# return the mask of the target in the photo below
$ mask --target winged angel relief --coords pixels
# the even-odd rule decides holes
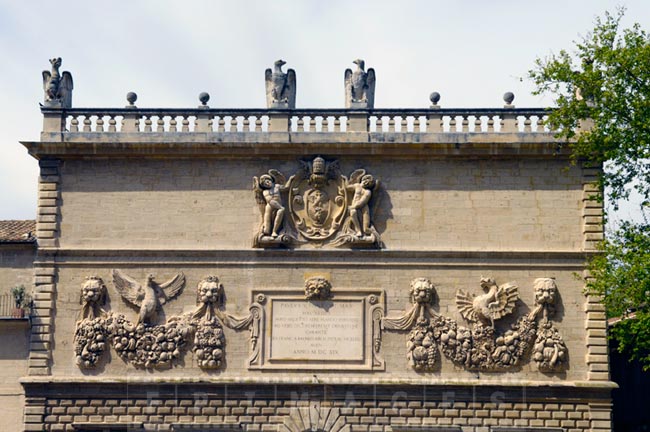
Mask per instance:
[[[82,287],[80,302],[82,306],[80,319],[76,323],[74,342],[76,362],[80,368],[91,368],[97,365],[109,344],[123,360],[137,367],[153,368],[168,367],[180,359],[187,348],[191,345],[198,366],[205,369],[217,369],[221,366],[225,356],[225,340],[223,326],[238,330],[249,328],[253,318],[252,314],[240,319],[223,311],[224,303],[223,287],[216,276],[208,276],[199,282],[197,288],[197,308],[193,311],[171,317],[165,323],[156,324],[157,313],[163,305],[180,294],[187,282],[182,272],[162,284],[156,284],[153,275],[148,275],[143,283],[115,269],[112,273],[114,286],[126,302],[139,309],[136,322],[130,321],[125,315],[104,310],[107,294],[107,289],[102,279],[96,276],[88,277]]]
[[[359,248],[381,248],[381,238],[371,222],[377,205],[377,192],[379,188],[379,181],[362,169],[354,170],[349,177],[341,175],[338,161],[327,161],[319,156],[310,161],[301,161],[302,168],[288,179],[278,170],[271,170],[259,177],[254,177],[253,187],[262,217],[262,223],[254,242],[254,246],[268,248],[310,243],[320,247],[326,244]]]

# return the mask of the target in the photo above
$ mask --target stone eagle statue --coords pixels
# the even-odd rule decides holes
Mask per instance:
[[[155,316],[158,308],[178,295],[185,285],[185,277],[182,272],[178,274],[170,280],[162,284],[158,284],[154,282],[154,276],[151,274],[148,275],[144,284],[141,284],[132,278],[118,270],[113,270],[113,281],[116,288],[125,301],[134,306],[139,307],[139,316],[136,324],[145,323],[151,323],[151,319]]]
[[[357,65],[357,70],[346,69],[345,74],[346,108],[365,108],[370,109],[374,108],[375,82],[375,71],[371,68],[365,71],[365,64],[364,60],[358,59],[352,62]]]
[[[42,72],[44,93],[44,106],[49,107],[71,108],[72,104],[72,99],[73,81],[71,73],[65,70],[62,74],[58,71],[62,63],[62,59],[58,57],[49,60],[53,70],[50,72],[46,70]]]
[[[265,76],[266,86],[267,108],[274,108],[295,109],[296,91],[296,75],[294,69],[288,69],[287,73],[284,73],[281,68],[287,63],[282,60],[277,60],[274,64],[274,69],[266,69]]]

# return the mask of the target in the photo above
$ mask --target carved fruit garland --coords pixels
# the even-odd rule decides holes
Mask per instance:
[[[153,325],[148,322],[152,312],[141,313],[141,322],[134,324],[123,315],[105,311],[102,307],[106,296],[106,287],[100,277],[89,277],[82,287],[81,303],[82,309],[80,320],[76,324],[74,340],[74,349],[77,365],[82,368],[91,368],[97,366],[108,344],[112,345],[121,359],[137,367],[156,368],[169,366],[182,357],[189,344],[189,339],[193,337],[192,349],[199,367],[206,369],[217,369],[222,366],[225,355],[225,338],[222,325],[238,330],[248,328],[253,317],[236,318],[220,310],[223,305],[223,287],[216,276],[208,276],[199,283],[197,289],[197,301],[199,305],[193,312],[170,318],[167,323],[160,325]],[[120,273],[122,279],[134,284],[133,280]],[[174,290],[177,294],[183,287],[175,286]],[[153,279],[149,276],[148,283]]]
[[[481,285],[487,292],[481,297],[459,292],[457,300],[463,314],[473,324],[472,328],[459,325],[455,320],[436,314],[431,307],[435,301],[435,287],[425,277],[412,280],[410,295],[414,306],[400,317],[385,317],[382,322],[385,329],[410,330],[407,343],[407,360],[416,371],[434,371],[440,358],[438,349],[455,364],[469,370],[495,371],[506,370],[520,365],[533,348],[533,358],[542,372],[556,372],[566,365],[568,351],[560,334],[549,319],[553,312],[557,289],[554,279],[549,278],[535,279],[535,309],[527,315],[520,317],[504,334],[497,334],[492,324],[496,320],[512,311],[518,294],[516,286],[509,284],[499,286],[491,279],[481,279]],[[536,319],[541,312],[543,317],[538,329]],[[498,311],[499,307],[503,308],[503,312]]]

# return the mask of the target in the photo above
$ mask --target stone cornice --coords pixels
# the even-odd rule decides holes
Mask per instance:
[[[291,156],[296,157],[317,154],[334,154],[341,156],[420,158],[469,158],[473,157],[490,158],[569,158],[569,149],[556,139],[552,133],[416,133],[390,133],[356,132],[334,133],[305,132],[227,133],[122,133],[96,132],[82,133],[55,132],[43,134],[41,141],[27,141],[21,142],[35,158],[52,157],[68,158],[93,156],[116,157],[229,157],[247,158],[265,156]]]
[[[425,266],[448,267],[466,267],[490,265],[496,267],[555,268],[559,267],[579,270],[583,270],[585,260],[595,252],[571,251],[459,251],[442,250],[438,251],[358,250],[321,249],[313,250],[255,250],[192,249],[94,249],[72,248],[40,248],[37,264],[49,263],[61,265],[86,265],[131,263],[136,262],[140,265],[208,265],[231,266],[263,265],[275,266],[312,265],[329,266],[349,266],[350,262],[354,262],[356,267],[420,267]]]

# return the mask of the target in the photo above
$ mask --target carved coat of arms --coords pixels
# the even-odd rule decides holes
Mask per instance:
[[[262,225],[254,241],[254,246],[263,248],[285,246],[301,243],[312,243],[318,246],[329,244],[336,246],[375,248],[381,247],[380,237],[372,224],[371,209],[375,204],[379,181],[362,169],[355,170],[349,177],[341,175],[338,160],[328,161],[319,156],[310,161],[301,161],[302,168],[287,180],[283,174],[276,170],[271,170],[266,174],[254,179],[254,188],[262,215]]]

